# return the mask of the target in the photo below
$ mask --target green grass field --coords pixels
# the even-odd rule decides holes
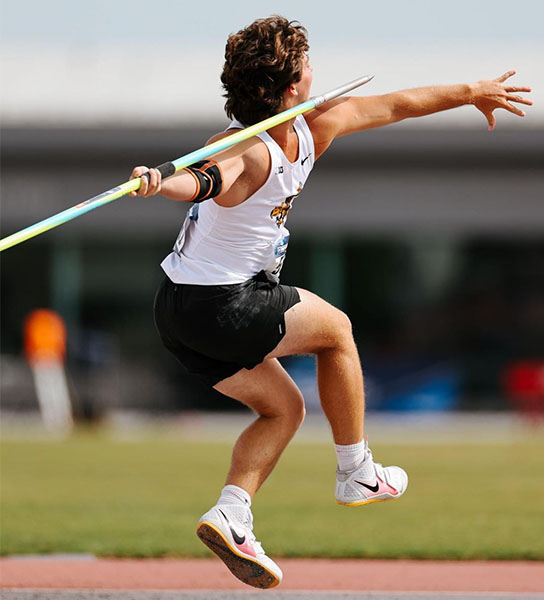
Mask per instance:
[[[410,486],[402,500],[354,508],[337,506],[333,498],[335,459],[330,444],[292,444],[254,503],[255,531],[269,554],[277,556],[380,557],[502,559],[544,559],[544,441],[535,439],[514,444],[480,445],[374,445],[374,457],[385,464],[401,464],[410,474]],[[102,556],[205,556],[209,553],[193,533],[199,516],[214,503],[223,482],[230,454],[230,445],[147,439],[128,442],[113,441],[102,434],[81,433],[64,442],[35,442],[5,441],[2,445],[2,554],[73,552],[93,553]]]

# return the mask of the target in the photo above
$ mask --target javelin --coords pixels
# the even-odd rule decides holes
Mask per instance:
[[[332,99],[342,95],[370,81],[375,76],[363,76],[328,92],[324,95],[313,97],[302,103],[246,128],[218,141],[183,156],[173,161],[164,163],[156,167],[160,172],[163,178],[169,177],[194,163],[235,145],[279,124],[283,123]],[[141,177],[132,179],[124,183],[15,233],[0,240],[0,252],[47,231],[79,216],[139,189],[142,177],[149,177],[145,172]]]

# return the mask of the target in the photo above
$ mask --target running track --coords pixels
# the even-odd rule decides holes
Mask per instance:
[[[484,600],[544,599],[544,563],[495,561],[480,562],[363,560],[285,559],[278,561],[284,572],[284,580],[280,587],[272,591],[253,590],[234,579],[221,562],[215,559],[157,559],[137,560],[54,557],[37,558],[8,558],[0,560],[0,598],[6,600],[246,600],[266,597],[270,600],[372,600],[428,600],[434,598],[442,600]]]

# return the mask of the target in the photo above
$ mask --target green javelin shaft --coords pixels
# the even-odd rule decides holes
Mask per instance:
[[[157,167],[164,178],[168,177],[196,162],[222,151],[314,108],[334,98],[344,94],[370,81],[374,76],[364,76],[334,89],[323,95],[311,98],[307,101],[251,126],[209,145],[185,155],[171,162],[161,164]],[[0,252],[47,231],[79,216],[115,200],[139,189],[141,182],[141,178],[134,178],[85,201],[0,240]]]

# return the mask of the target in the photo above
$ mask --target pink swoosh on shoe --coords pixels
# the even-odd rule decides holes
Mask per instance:
[[[239,549],[246,554],[251,556],[256,557],[256,552],[253,546],[250,541],[246,539],[243,544],[239,544],[235,542],[235,546]]]
[[[398,491],[389,484],[383,481],[378,477],[377,476],[377,481],[379,484],[379,489],[377,493],[377,494],[388,493],[392,495],[398,495]]]

